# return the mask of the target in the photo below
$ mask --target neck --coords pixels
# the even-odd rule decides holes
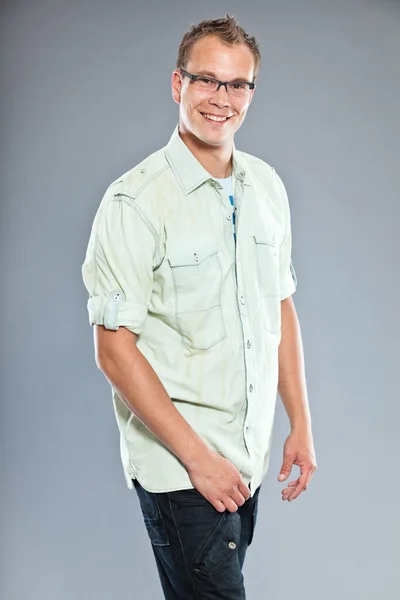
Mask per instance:
[[[212,177],[219,178],[225,178],[232,174],[232,160],[233,140],[230,140],[225,144],[221,146],[211,146],[204,143],[187,131],[182,131],[180,126],[179,131],[180,137],[192,153],[200,163],[208,172]]]

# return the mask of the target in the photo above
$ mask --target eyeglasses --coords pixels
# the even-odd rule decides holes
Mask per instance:
[[[221,86],[224,86],[227,92],[232,95],[240,97],[246,96],[250,90],[254,89],[256,84],[253,82],[243,81],[223,82],[214,78],[201,75],[192,74],[182,69],[179,69],[181,73],[189,78],[193,81],[196,88],[203,91],[214,92],[219,90]]]

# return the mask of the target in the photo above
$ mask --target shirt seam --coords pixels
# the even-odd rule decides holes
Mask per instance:
[[[137,203],[135,198],[128,197],[128,196],[117,195],[111,200],[114,202],[123,202],[135,210],[140,218],[154,238],[156,246],[156,251],[157,267],[162,261],[161,255],[159,247],[159,236],[155,228],[148,217]]]

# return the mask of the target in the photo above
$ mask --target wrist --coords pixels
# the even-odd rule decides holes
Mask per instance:
[[[196,440],[186,448],[181,460],[187,470],[193,469],[210,451],[210,449],[201,437],[197,436]]]
[[[291,422],[291,431],[294,432],[296,431],[307,432],[311,433],[312,427],[311,418],[305,418],[303,419],[298,419],[294,421]]]

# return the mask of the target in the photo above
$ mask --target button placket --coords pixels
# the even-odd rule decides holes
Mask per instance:
[[[251,423],[253,412],[256,412],[256,407],[253,403],[257,400],[253,392],[253,384],[248,382],[255,381],[254,352],[244,352],[245,363],[246,391],[246,397],[247,405],[246,410],[245,423]],[[242,324],[243,342],[247,349],[251,348],[252,331],[250,329],[250,325],[246,316],[246,303],[242,285],[242,278],[241,265],[240,261],[236,260],[237,278],[237,287],[239,315]],[[251,429],[251,425],[244,425],[244,441],[250,457],[252,458],[253,454],[252,444]],[[239,245],[236,248],[236,256],[238,256]]]

